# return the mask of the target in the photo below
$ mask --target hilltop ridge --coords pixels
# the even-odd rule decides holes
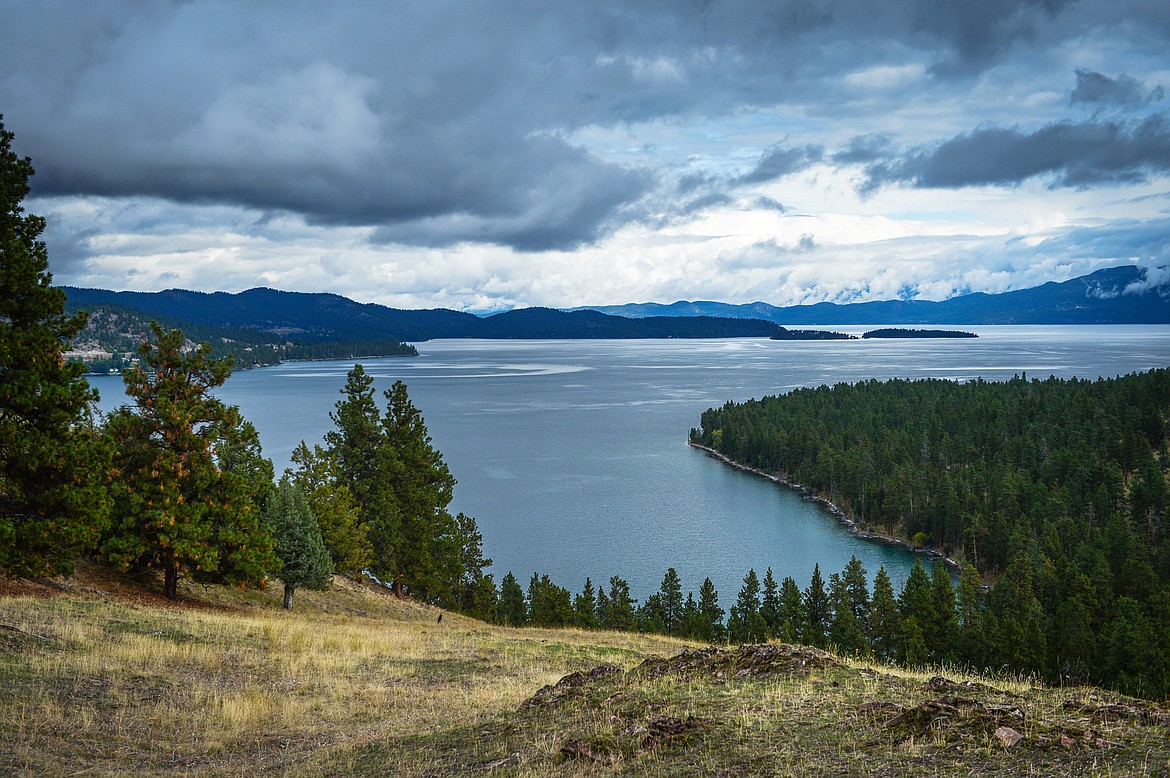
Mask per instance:
[[[282,610],[279,589],[250,591],[185,584],[180,605],[158,598],[154,584],[135,587],[83,566],[74,578],[6,585],[0,595],[0,644],[9,658],[0,731],[8,746],[0,756],[0,771],[31,774],[98,773],[237,775],[271,770],[293,775],[511,776],[577,774],[589,767],[617,775],[1015,775],[1019,774],[1146,775],[1170,773],[1170,708],[1093,688],[1049,688],[1023,678],[986,678],[940,668],[905,670],[793,645],[705,646],[660,636],[495,626],[417,604],[340,577],[331,592],[303,592],[292,614]]]

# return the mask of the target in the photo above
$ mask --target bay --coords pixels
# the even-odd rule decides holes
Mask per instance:
[[[871,575],[884,564],[898,586],[914,563],[913,553],[854,538],[821,508],[788,489],[727,466],[686,445],[687,434],[705,408],[812,385],[894,377],[1004,380],[1016,375],[1098,378],[1170,365],[1170,326],[1006,326],[965,328],[981,336],[974,340],[772,341],[765,340],[507,341],[453,340],[418,343],[420,357],[362,360],[380,391],[403,379],[458,483],[452,508],[476,517],[497,580],[511,570],[525,587],[532,572],[548,573],[557,584],[578,592],[587,575],[597,584],[619,574],[639,599],[656,590],[667,567],[676,567],[686,590],[697,590],[704,576],[713,578],[725,609],[733,602],[747,570],[772,568],[777,579],[790,575],[805,587],[816,563],[826,578],[857,554]],[[318,442],[331,427],[330,416],[352,361],[298,362],[236,373],[218,393],[256,425],[266,453],[281,472],[298,441]],[[124,401],[119,377],[92,377],[106,410]],[[874,327],[833,329],[855,333]]]

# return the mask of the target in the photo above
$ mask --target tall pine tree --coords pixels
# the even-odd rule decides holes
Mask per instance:
[[[62,351],[85,324],[85,315],[64,316],[65,293],[52,287],[45,244],[39,238],[45,227],[44,218],[25,213],[22,205],[33,171],[31,159],[18,157],[12,149],[13,134],[5,130],[0,116],[0,576],[29,577],[71,572],[75,557],[93,548],[107,523],[109,503],[104,487],[106,452],[91,421],[90,409],[97,396],[81,376],[84,367],[63,361]]]

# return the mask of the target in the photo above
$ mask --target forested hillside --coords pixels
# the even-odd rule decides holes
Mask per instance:
[[[994,583],[984,605],[965,619],[962,660],[986,667],[1007,665],[1057,679],[1102,681],[1138,693],[1164,696],[1170,689],[1170,545],[1167,541],[1167,411],[1170,407],[1170,370],[1096,381],[1016,378],[1005,383],[895,380],[805,389],[706,411],[691,438],[745,465],[781,474],[830,500],[869,530],[899,536],[968,560]]]
[[[156,321],[167,329],[182,329],[191,348],[200,343],[209,343],[214,358],[231,357],[235,368],[244,369],[298,359],[327,359],[390,356],[418,356],[413,346],[395,340],[373,339],[324,340],[296,334],[278,334],[240,327],[222,327],[196,323],[180,318],[109,303],[82,305],[72,300],[66,302],[65,311],[73,315],[83,311],[88,314],[85,328],[75,336],[66,358],[84,360],[91,372],[105,372],[110,369],[122,370],[133,365],[138,347],[151,338],[150,321]]]

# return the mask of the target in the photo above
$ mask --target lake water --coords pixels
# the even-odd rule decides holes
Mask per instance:
[[[857,554],[871,574],[884,564],[898,585],[915,561],[912,553],[853,538],[824,511],[789,490],[727,466],[686,445],[687,434],[707,407],[813,385],[892,377],[1004,380],[1025,372],[1030,377],[1106,377],[1170,365],[1170,326],[1006,326],[964,328],[980,334],[977,340],[772,341],[764,340],[510,341],[432,341],[418,344],[419,358],[362,360],[380,392],[402,378],[458,483],[452,508],[476,517],[497,581],[510,569],[525,587],[533,570],[546,574],[576,593],[588,575],[597,583],[620,574],[639,599],[656,590],[667,567],[676,567],[686,590],[697,590],[704,576],[711,576],[725,608],[732,604],[748,568],[772,568],[777,580],[790,574],[804,588],[817,562],[826,578]],[[329,418],[352,362],[299,362],[236,373],[218,393],[257,426],[265,451],[281,472],[298,441],[319,442],[331,425]],[[119,377],[92,377],[106,409],[124,401]]]

